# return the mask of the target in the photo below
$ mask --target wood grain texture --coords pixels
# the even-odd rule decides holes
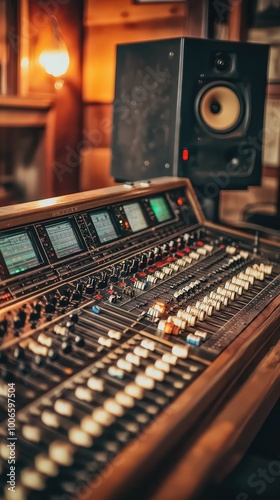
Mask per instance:
[[[184,500],[191,500],[207,481],[212,483],[215,476],[221,477],[238,463],[242,457],[279,397],[280,389],[280,340],[263,359],[247,381],[225,407],[219,415],[180,461],[174,472],[164,481],[157,493],[153,496],[153,500],[169,499]]]
[[[138,23],[152,20],[153,19],[168,19],[174,17],[186,16],[187,2],[183,3],[170,2],[166,3],[158,4],[155,3],[138,5],[134,4],[132,0],[118,0],[118,3],[114,0],[106,0],[106,2],[102,2],[98,0],[87,0],[85,12],[85,26],[97,26],[103,24],[121,24],[125,22],[129,22]]]

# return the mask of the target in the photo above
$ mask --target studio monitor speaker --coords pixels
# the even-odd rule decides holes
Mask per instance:
[[[119,45],[117,51],[112,148],[112,175],[118,180],[138,180],[169,175],[188,177],[197,188],[215,181],[221,189],[242,189],[252,185],[259,185],[261,178],[261,163],[263,120],[267,67],[268,45],[187,38],[165,40]]]

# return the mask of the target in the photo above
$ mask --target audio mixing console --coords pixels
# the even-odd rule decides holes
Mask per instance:
[[[54,500],[79,498],[82,491],[97,492],[93,498],[102,499],[102,485],[121,470],[127,462],[133,462],[133,445],[139,444],[139,456],[143,464],[153,455],[168,453],[174,443],[196,426],[203,415],[250,363],[255,352],[268,341],[270,334],[259,327],[265,324],[279,305],[280,279],[280,249],[277,245],[205,221],[189,181],[172,178],[164,178],[146,183],[116,187],[4,208],[0,217],[0,454],[3,478],[10,472],[8,438],[16,437],[16,493],[3,481],[0,488],[3,499],[45,499]],[[8,408],[6,400],[15,387],[16,424],[13,429],[13,399]],[[149,442],[148,451],[141,455],[143,441]],[[103,497],[119,498],[116,490]]]

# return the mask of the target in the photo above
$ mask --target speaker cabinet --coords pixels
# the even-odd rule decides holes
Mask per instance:
[[[196,187],[207,186],[211,195],[211,183],[220,189],[242,189],[252,185],[260,185],[261,175],[262,133],[267,68],[268,46],[260,44],[232,42],[187,38],[174,39],[119,45],[117,49],[117,59],[112,143],[112,175],[118,180],[138,180],[169,175],[188,177]]]

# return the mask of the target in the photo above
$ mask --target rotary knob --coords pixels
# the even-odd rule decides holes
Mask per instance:
[[[123,277],[128,275],[130,268],[130,263],[127,261],[123,261],[122,263],[121,272],[121,276],[123,276]]]
[[[177,245],[177,249],[180,250],[184,248],[185,244],[184,239],[182,237],[178,237],[176,241]]]
[[[40,311],[36,310],[37,309],[33,308],[30,313],[29,317],[29,321],[32,322],[37,321],[40,317]]]
[[[139,268],[140,269],[144,269],[146,267],[147,263],[147,255],[144,253],[142,253],[140,257]]]
[[[161,248],[162,256],[165,257],[169,254],[170,246],[169,244],[165,243],[164,243]]]
[[[55,312],[56,305],[56,301],[55,299],[55,303],[48,301],[45,306],[45,313],[47,314],[51,314]]]
[[[136,273],[138,271],[139,263],[139,259],[135,258],[136,259],[133,259],[131,264],[130,271],[132,273]]]
[[[66,307],[69,303],[69,297],[65,296],[67,295],[62,295],[59,300],[59,305],[62,307]]]
[[[90,277],[88,278],[88,282],[86,286],[86,292],[87,294],[91,294],[94,293],[96,285],[96,280],[94,278]]]
[[[120,268],[118,266],[114,266],[111,272],[110,281],[113,283],[117,281],[118,281],[120,272]]]
[[[77,301],[81,300],[82,296],[83,288],[83,284],[81,283],[77,283],[76,285],[76,289],[74,291],[72,295],[72,300]]]
[[[147,262],[149,264],[153,264],[153,263],[155,259],[155,253],[153,251],[149,251],[148,253],[148,257]]]
[[[162,259],[162,251],[160,247],[155,247],[154,250],[155,260],[158,261]]]
[[[103,289],[107,287],[108,283],[109,276],[107,272],[101,272],[100,279],[98,284],[98,288],[101,289]]]

